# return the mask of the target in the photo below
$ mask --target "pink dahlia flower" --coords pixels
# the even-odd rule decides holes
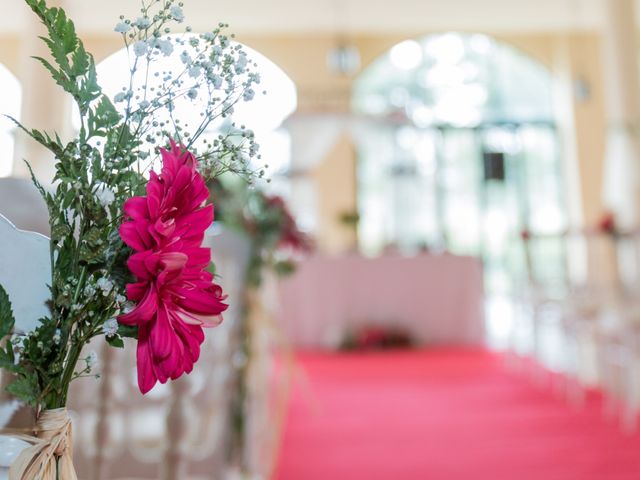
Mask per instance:
[[[138,281],[127,285],[127,298],[136,303],[136,307],[128,313],[119,316],[118,321],[123,324],[138,326],[137,366],[139,388],[143,394],[149,391],[156,383],[178,378],[184,373],[190,373],[200,354],[200,346],[204,339],[203,327],[211,327],[220,324],[222,312],[227,308],[221,288],[213,282],[213,275],[206,270],[210,262],[210,250],[201,246],[205,231],[212,223],[214,216],[213,205],[204,205],[209,192],[197,168],[197,161],[194,156],[171,141],[171,150],[161,150],[163,165],[160,175],[152,172],[146,188],[147,196],[132,197],[124,203],[124,211],[127,221],[120,226],[120,235],[123,241],[135,251],[126,264]]]

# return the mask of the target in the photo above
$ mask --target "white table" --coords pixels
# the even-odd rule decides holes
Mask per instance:
[[[278,319],[284,332],[295,347],[313,349],[334,346],[347,330],[366,324],[399,326],[409,331],[414,338],[425,345],[480,345],[483,341],[484,324],[483,317],[483,280],[481,263],[478,259],[447,254],[421,254],[413,257],[390,255],[377,258],[367,258],[356,255],[337,257],[316,256],[302,262],[294,275],[282,281],[280,288],[281,313]]]

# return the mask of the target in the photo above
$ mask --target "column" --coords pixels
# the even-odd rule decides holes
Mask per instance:
[[[638,226],[640,218],[640,142],[638,136],[640,132],[640,89],[638,55],[635,21],[634,0],[607,0],[603,2],[605,8],[603,38],[603,56],[605,79],[605,92],[608,129],[604,173],[604,196],[605,204],[614,211],[620,224],[624,226]]]

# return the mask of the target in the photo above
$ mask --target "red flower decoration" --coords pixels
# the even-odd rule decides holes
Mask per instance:
[[[161,174],[151,173],[145,196],[131,198],[124,203],[124,212],[128,220],[120,226],[120,235],[123,241],[136,252],[129,259],[127,265],[138,281],[127,285],[127,297],[138,305],[131,311],[118,317],[119,323],[138,326],[137,366],[139,388],[144,395],[158,382],[164,383],[191,371],[200,354],[200,346],[204,339],[203,327],[211,327],[220,323],[222,312],[227,308],[221,288],[213,282],[213,275],[206,270],[210,263],[210,249],[202,247],[205,231],[212,223],[214,216],[213,205],[203,206],[209,194],[204,181],[197,171],[197,161],[194,156],[171,141],[171,150],[161,149],[163,164]]]
[[[598,230],[603,233],[612,234],[616,234],[616,222],[615,215],[610,211],[604,213],[600,219],[598,223]]]
[[[279,210],[282,217],[282,229],[280,238],[278,242],[278,248],[288,248],[292,250],[307,253],[313,251],[313,245],[311,239],[304,233],[300,231],[294,218],[287,206],[283,198],[279,196],[265,196],[265,202],[268,207]]]

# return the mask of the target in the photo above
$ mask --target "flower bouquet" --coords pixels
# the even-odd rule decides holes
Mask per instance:
[[[288,351],[265,304],[273,301],[263,301],[258,291],[263,287],[267,296],[269,279],[274,276],[283,277],[294,273],[298,259],[313,250],[313,242],[307,234],[301,231],[283,198],[268,194],[261,188],[248,188],[246,183],[225,177],[210,182],[210,189],[217,202],[217,221],[229,229],[238,232],[249,240],[249,258],[246,275],[247,289],[240,315],[231,332],[230,355],[233,372],[231,383],[229,413],[230,436],[227,440],[227,461],[236,471],[238,478],[251,478],[255,475],[264,475],[273,467],[275,450],[279,428],[277,410],[283,405],[276,405],[267,412],[262,412],[273,398],[270,391],[277,387],[286,390],[288,369],[275,381],[268,368],[271,357],[268,344],[275,344],[287,358]],[[285,358],[285,365],[291,366],[291,359]]]
[[[7,390],[20,401],[35,408],[36,428],[20,436],[32,445],[13,463],[10,479],[76,479],[71,456],[71,423],[66,411],[70,383],[77,378],[94,375],[94,356],[84,354],[84,347],[97,336],[115,347],[124,347],[123,336],[137,339],[138,386],[143,395],[156,385],[189,373],[198,359],[205,328],[217,325],[226,306],[224,293],[210,272],[210,250],[202,247],[204,232],[213,221],[214,213],[206,184],[223,173],[237,174],[250,182],[265,173],[251,169],[252,159],[260,156],[251,131],[230,121],[235,103],[252,100],[259,79],[243,49],[224,34],[225,24],[197,36],[188,26],[179,35],[171,31],[184,21],[183,5],[172,0],[143,0],[138,17],[130,19],[121,17],[114,30],[124,39],[131,66],[121,92],[111,99],[101,90],[93,56],[88,53],[63,9],[48,6],[46,0],[24,0],[47,29],[42,39],[50,49],[51,58],[37,58],[59,86],[72,96],[80,115],[78,136],[66,143],[57,134],[30,129],[15,121],[20,129],[55,155],[55,175],[50,188],[31,175],[49,211],[51,237],[49,243],[50,273],[47,312],[31,330],[13,315],[11,297],[0,285],[0,367],[13,375]],[[200,122],[192,126],[180,120],[179,112],[196,108]],[[179,54],[181,69],[168,72],[160,60]]]

